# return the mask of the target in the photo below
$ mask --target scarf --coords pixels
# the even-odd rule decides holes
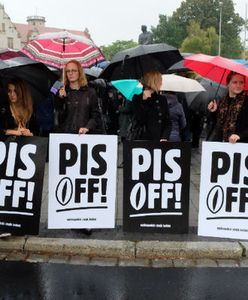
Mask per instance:
[[[227,142],[230,135],[234,134],[236,130],[236,125],[237,119],[244,102],[245,98],[245,93],[240,93],[242,94],[238,94],[235,98],[230,98],[228,95],[222,98],[218,106],[217,125],[218,128],[222,128],[223,136],[223,140]]]

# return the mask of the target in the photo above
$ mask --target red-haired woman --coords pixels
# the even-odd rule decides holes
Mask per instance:
[[[58,115],[58,131],[65,133],[75,133],[84,134],[93,132],[97,125],[99,118],[99,113],[96,93],[94,89],[89,87],[86,76],[80,64],[77,60],[72,60],[67,62],[64,68],[64,85],[59,91],[59,101],[57,101]]]

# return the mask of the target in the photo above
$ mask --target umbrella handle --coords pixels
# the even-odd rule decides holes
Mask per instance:
[[[225,68],[225,71],[223,73],[220,81],[217,88],[214,99],[216,100],[217,95],[220,87],[220,85],[225,74],[227,70]]]
[[[63,40],[62,51],[65,52],[65,38],[63,38]]]
[[[121,73],[121,78],[124,72],[125,60],[129,57],[128,53],[127,56],[126,54],[122,61],[120,75]]]

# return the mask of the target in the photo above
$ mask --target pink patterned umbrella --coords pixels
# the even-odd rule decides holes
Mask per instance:
[[[36,39],[24,46],[21,51],[29,57],[38,61],[57,68],[63,68],[64,64],[70,60],[75,59],[79,61],[83,67],[89,67],[95,64],[104,60],[105,59],[99,48],[94,44],[92,40],[85,37],[80,36],[72,34],[66,31],[58,32],[43,34],[39,35]]]

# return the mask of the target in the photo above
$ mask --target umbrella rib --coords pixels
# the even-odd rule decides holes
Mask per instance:
[[[220,82],[218,83],[218,87],[217,87],[214,99],[216,99],[216,97],[218,93],[220,86],[221,83],[227,70],[228,69],[225,69],[222,75]]]

